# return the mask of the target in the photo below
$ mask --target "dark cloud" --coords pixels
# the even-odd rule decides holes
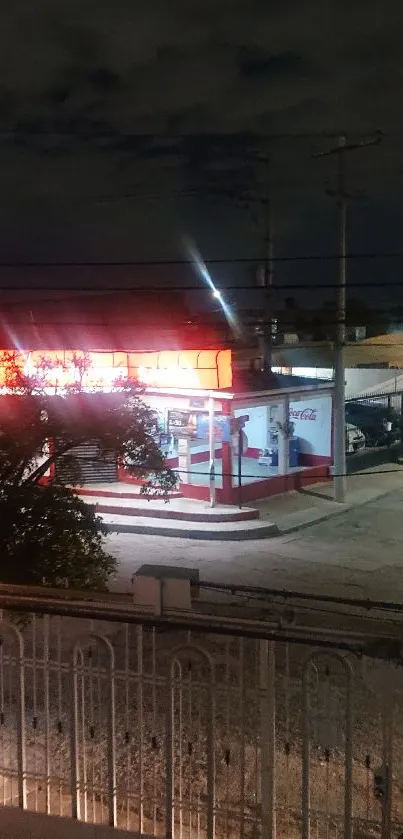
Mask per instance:
[[[382,148],[357,155],[347,171],[352,192],[371,196],[380,218],[397,209],[403,178],[400,132],[403,128],[400,102],[403,77],[403,5],[397,0],[349,0],[275,0],[84,0],[17,0],[0,8],[0,195],[0,252],[11,258],[18,250],[35,258],[51,256],[90,258],[166,255],[177,248],[177,228],[187,226],[204,248],[219,254],[257,252],[262,246],[261,210],[255,205],[252,213],[243,200],[234,201],[232,193],[260,189],[266,176],[258,155],[269,151],[275,160],[272,175],[276,196],[278,248],[317,250],[333,236],[317,232],[326,218],[335,223],[331,202],[323,198],[325,187],[334,184],[335,160],[313,161],[311,155],[333,141],[320,138],[323,132],[346,130],[353,136],[381,128],[387,133]],[[267,142],[264,135],[289,134],[306,136]],[[193,202],[187,193],[198,192]]]
[[[306,71],[302,57],[292,52],[287,52],[276,55],[263,55],[249,50],[246,55],[240,57],[240,71],[241,75],[252,80],[271,80],[275,81],[284,77],[297,79],[302,75],[306,75]]]
[[[139,0],[135,4],[126,2],[38,2],[27,4],[20,0],[11,9],[5,5],[0,13],[0,64],[2,84],[13,101],[16,115],[43,117],[44,102],[48,96],[47,118],[60,118],[59,110],[66,111],[65,117],[79,116],[84,106],[94,118],[103,119],[120,130],[161,131],[172,116],[183,114],[189,131],[260,129],[262,118],[276,120],[281,110],[280,125],[306,102],[318,101],[318,109],[306,109],[306,130],[317,130],[341,120],[352,129],[372,128],[385,113],[385,102],[392,106],[394,79],[401,77],[403,66],[401,51],[402,7],[397,1],[380,4],[374,0],[357,0],[353,3],[312,1],[271,3],[216,0],[212,2],[171,0]],[[116,93],[105,100],[100,94]]]

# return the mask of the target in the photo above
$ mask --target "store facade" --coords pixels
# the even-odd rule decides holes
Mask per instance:
[[[178,472],[179,492],[185,497],[219,503],[238,505],[327,479],[332,458],[332,383],[299,381],[291,377],[276,376],[276,387],[266,388],[260,381],[252,389],[244,388],[233,373],[231,349],[173,350],[158,352],[101,352],[45,349],[19,354],[19,362],[26,373],[33,374],[46,367],[46,389],[49,394],[62,392],[65,387],[76,380],[86,392],[112,392],[125,382],[135,380],[144,386],[144,399],[156,414],[155,435],[170,467]],[[111,456],[110,461],[99,470],[87,469],[86,482],[111,482],[134,483],[126,465]],[[3,363],[0,355],[0,388],[7,389],[5,356],[11,351],[3,351]]]

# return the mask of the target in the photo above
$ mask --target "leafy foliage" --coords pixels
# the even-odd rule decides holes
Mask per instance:
[[[156,418],[153,412],[141,399],[141,391],[135,382],[123,384],[113,393],[82,392],[83,370],[79,370],[76,384],[50,396],[46,381],[48,366],[45,358],[39,375],[29,376],[10,357],[7,367],[6,383],[8,394],[0,397],[0,578],[3,582],[104,589],[115,567],[114,559],[106,553],[104,545],[105,528],[94,508],[83,502],[61,479],[59,470],[51,479],[52,468],[62,457],[69,467],[67,471],[69,482],[79,484],[81,479],[79,463],[75,455],[75,447],[94,442],[98,443],[100,460],[111,448],[123,459],[129,473],[143,480],[142,493],[165,496],[176,486],[176,475],[166,468],[163,455],[155,439]]]
[[[1,558],[0,575],[2,582],[15,584],[32,585],[66,586],[79,589],[104,589],[110,576],[115,570],[115,559],[104,550],[104,538],[106,530],[100,517],[95,514],[95,507],[86,504],[68,488],[54,484],[43,486],[26,484],[0,495],[0,554]]]

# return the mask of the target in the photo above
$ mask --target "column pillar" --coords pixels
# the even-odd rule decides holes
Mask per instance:
[[[232,460],[232,453],[231,436],[229,435],[228,441],[222,440],[222,497],[223,503],[228,504],[233,503],[232,494],[232,490],[233,486],[232,481],[232,473],[233,469]],[[230,400],[223,400],[222,405],[222,414],[227,417],[230,424],[232,413],[232,404]]]
[[[213,508],[216,504],[216,487],[215,464],[215,410],[214,397],[210,395],[209,400],[209,476],[210,498],[210,506]]]
[[[191,468],[191,458],[190,441],[185,438],[178,438],[178,469],[179,479],[181,483],[189,483],[191,478],[190,474]]]
[[[287,432],[285,435],[284,430],[288,428],[289,420],[289,400],[288,396],[284,396],[279,404],[278,417],[278,422],[281,423],[281,427],[283,430],[279,430],[278,437],[278,473],[283,475],[289,473],[289,438]]]

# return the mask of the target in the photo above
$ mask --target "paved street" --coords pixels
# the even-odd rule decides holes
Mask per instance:
[[[201,579],[219,582],[246,584],[280,588],[284,587],[311,592],[403,601],[403,488],[362,507],[287,536],[243,543],[227,542],[196,541],[173,538],[127,534],[114,534],[109,537],[109,548],[119,561],[119,571],[113,586],[114,590],[129,590],[131,574],[143,564],[176,565],[199,568]]]

